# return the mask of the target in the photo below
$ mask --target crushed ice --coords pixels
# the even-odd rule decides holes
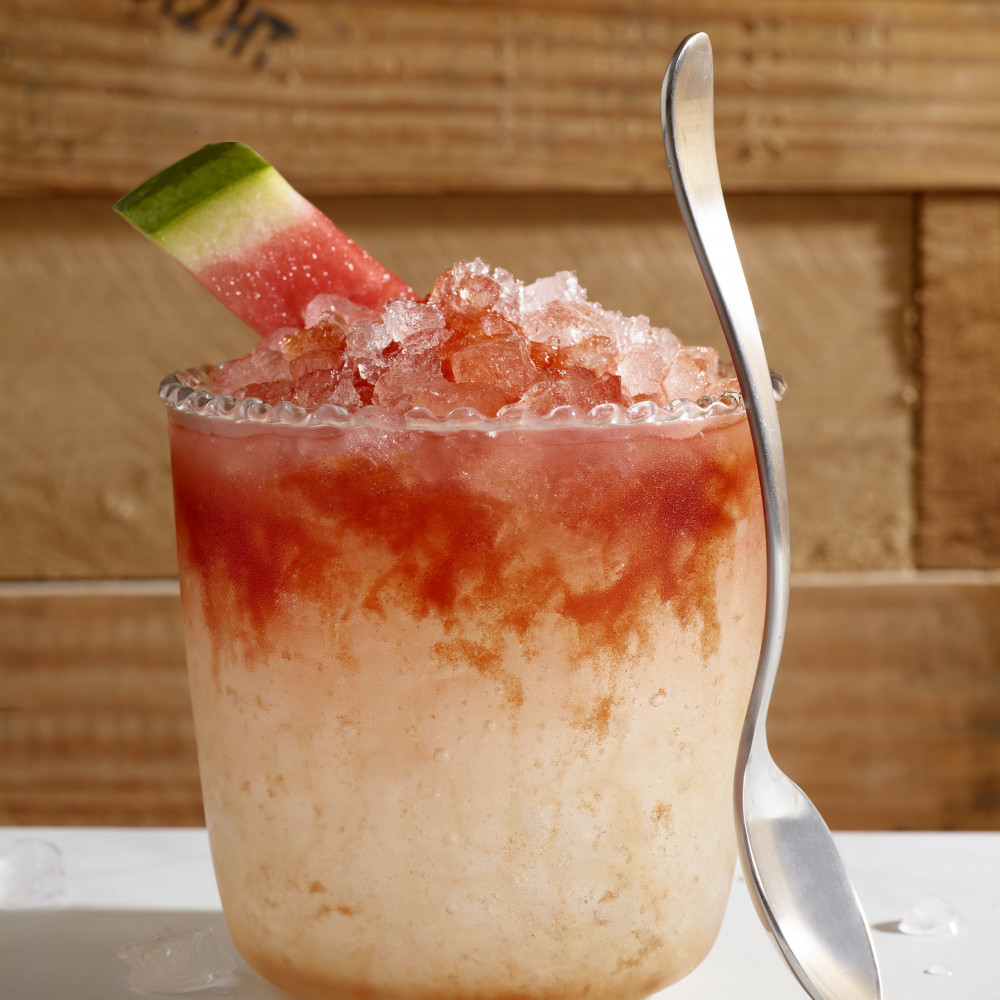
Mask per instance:
[[[206,924],[192,927],[164,928],[148,940],[126,944],[119,951],[117,956],[130,966],[129,986],[135,991],[150,994],[182,994],[230,984],[235,982],[236,958],[214,927]]]
[[[0,857],[0,907],[13,909],[38,907],[52,904],[66,894],[66,883],[61,851],[57,846],[45,840],[36,838],[26,838],[14,842]]]
[[[949,934],[956,937],[961,928],[961,916],[957,909],[948,901],[937,895],[930,894],[921,898],[909,908],[898,924],[899,932],[910,935],[934,935]]]
[[[374,406],[403,415],[423,410],[440,420],[467,409],[487,419],[504,418],[513,410],[547,417],[562,407],[575,407],[584,415],[603,405],[624,411],[643,402],[670,409],[678,401],[718,401],[740,389],[712,348],[684,347],[669,329],[653,327],[646,315],[627,316],[591,301],[573,272],[562,271],[526,285],[502,268],[492,269],[479,258],[454,265],[440,275],[426,300],[393,299],[380,311],[356,305],[337,295],[321,294],[306,305],[303,330],[282,329],[267,336],[248,354],[217,367],[210,384],[215,395],[262,402],[267,407],[291,404],[305,412],[327,405],[355,412]]]

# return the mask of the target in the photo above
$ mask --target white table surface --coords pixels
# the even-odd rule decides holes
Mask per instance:
[[[7,1000],[136,1000],[140,995],[128,987],[128,968],[116,953],[127,942],[148,939],[165,927],[213,924],[224,931],[204,830],[33,828],[0,828],[0,855],[16,840],[39,837],[62,849],[67,891],[59,901],[41,908],[0,910],[0,999]],[[1000,833],[852,833],[836,838],[870,921],[887,1000],[1000,1000]],[[686,979],[662,994],[663,1000],[803,1000],[805,994],[791,976],[755,916],[740,876],[736,878],[720,938],[706,961]],[[919,936],[900,933],[897,925],[911,907],[929,894],[948,900],[961,917],[959,931]],[[235,982],[186,996],[238,1000],[277,1000],[288,996],[264,982],[240,962]]]

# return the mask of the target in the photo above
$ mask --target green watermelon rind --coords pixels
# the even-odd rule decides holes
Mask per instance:
[[[154,238],[171,224],[193,210],[203,206],[207,201],[255,174],[273,168],[251,148],[239,142],[223,142],[208,145],[161,171],[114,204],[114,209],[144,233]]]
[[[116,203],[114,209],[143,234],[169,253],[215,296],[256,331],[265,335],[278,327],[300,323],[305,305],[321,291],[332,291],[376,309],[397,294],[413,297],[412,290],[347,237],[316,207],[291,186],[278,171],[248,146],[235,142],[209,144],[160,172]]]
[[[222,260],[251,260],[255,248],[282,229],[318,211],[271,166],[249,147],[236,142],[208,145],[156,175],[117,204],[124,206],[123,216],[196,275]]]

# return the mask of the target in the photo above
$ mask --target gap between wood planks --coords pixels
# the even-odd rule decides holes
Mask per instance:
[[[902,570],[831,572],[792,572],[791,589],[921,586],[1000,586],[1000,570]],[[120,579],[0,581],[0,599],[24,597],[116,596],[173,596],[180,592],[177,578],[154,578],[150,579]]]

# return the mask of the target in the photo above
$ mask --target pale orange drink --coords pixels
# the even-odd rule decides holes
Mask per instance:
[[[165,379],[187,648],[207,823],[226,920],[238,949],[255,970],[296,995],[317,1000],[638,1000],[678,980],[703,960],[718,932],[734,871],[732,768],[763,629],[765,560],[760,492],[750,435],[738,391],[708,348],[684,348],[669,331],[601,309],[565,273],[527,285],[476,260],[449,270],[424,302],[394,298],[381,310],[322,295],[306,312],[304,329],[279,330],[243,359]]]

